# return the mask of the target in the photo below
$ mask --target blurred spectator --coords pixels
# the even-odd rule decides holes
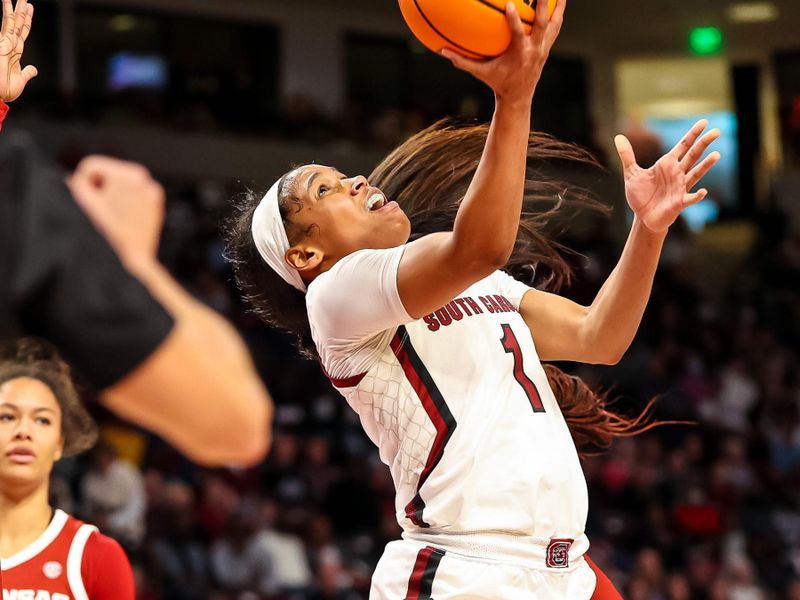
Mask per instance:
[[[765,600],[764,594],[756,583],[753,571],[753,567],[748,559],[744,557],[740,557],[728,566],[730,590],[729,592],[731,600]]]
[[[146,500],[144,482],[141,472],[133,465],[119,458],[116,449],[102,439],[91,452],[91,466],[82,481],[81,487],[84,514],[128,549],[138,548],[145,534],[145,524]]]
[[[204,598],[209,584],[207,551],[199,535],[194,503],[194,493],[189,485],[175,481],[165,484],[158,498],[151,498],[150,527],[150,552],[152,560],[148,563],[152,573],[157,573],[162,585],[161,590],[162,596],[176,600],[200,600]]]
[[[249,543],[247,551],[248,558],[261,566],[256,589],[263,594],[286,594],[306,592],[313,582],[304,544],[302,539],[287,531],[280,531],[275,527],[279,514],[278,506],[273,502],[266,500],[260,504],[259,517],[260,527]]]
[[[230,592],[240,592],[257,589],[260,571],[267,566],[257,561],[262,557],[253,555],[249,550],[249,544],[253,531],[252,522],[242,510],[231,516],[222,536],[214,541],[210,549],[210,560],[212,576],[221,589]]]

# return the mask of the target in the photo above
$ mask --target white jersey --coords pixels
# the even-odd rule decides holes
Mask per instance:
[[[539,359],[530,331],[518,311],[521,298],[531,289],[500,271],[473,285],[444,307],[416,321],[407,314],[397,292],[397,272],[404,247],[385,250],[362,250],[346,257],[308,286],[307,307],[314,341],[327,374],[360,417],[364,430],[378,447],[381,459],[390,467],[396,489],[396,515],[406,537],[423,540],[432,533],[441,547],[443,538],[471,539],[469,549],[495,534],[540,541],[547,549],[547,567],[565,567],[589,548],[584,532],[588,506],[587,489],[576,449]]]

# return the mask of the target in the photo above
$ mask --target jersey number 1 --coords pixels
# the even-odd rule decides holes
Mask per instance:
[[[516,337],[510,325],[502,324],[504,335],[501,341],[505,352],[513,355],[514,363],[514,376],[525,392],[530,402],[534,412],[546,412],[535,384],[526,374],[524,370],[522,350]]]

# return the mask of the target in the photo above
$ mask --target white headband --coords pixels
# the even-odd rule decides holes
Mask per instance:
[[[285,253],[289,250],[290,246],[286,232],[280,213],[278,194],[281,180],[278,180],[268,191],[254,212],[252,223],[252,236],[260,255],[268,265],[288,283],[302,292],[306,292],[306,286],[297,270],[289,266],[285,258]]]

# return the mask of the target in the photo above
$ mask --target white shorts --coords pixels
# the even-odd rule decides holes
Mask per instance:
[[[596,575],[585,560],[578,558],[568,571],[529,567],[500,560],[473,557],[439,549],[431,545],[412,540],[399,540],[388,544],[372,578],[369,600],[582,600],[591,600],[597,582]]]

